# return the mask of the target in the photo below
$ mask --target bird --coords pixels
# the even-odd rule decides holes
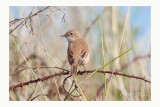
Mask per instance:
[[[71,76],[77,76],[77,70],[79,66],[83,66],[84,70],[85,68],[85,64],[87,64],[89,60],[89,50],[87,42],[85,40],[78,30],[74,29],[72,29],[70,30],[63,35],[61,35],[61,37],[65,37],[67,39],[68,43],[68,48],[67,53],[68,57],[68,61],[71,66],[71,68],[69,74]]]

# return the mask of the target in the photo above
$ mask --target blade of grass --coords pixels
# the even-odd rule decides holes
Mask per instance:
[[[12,90],[12,95],[13,93],[14,99],[13,97],[11,98],[15,100],[13,101],[19,101],[19,98],[15,91],[16,90]],[[10,92],[10,94],[11,94],[11,93]]]
[[[122,53],[118,56],[114,58],[105,64],[101,67],[99,68],[94,72],[87,77],[78,84],[81,84],[82,83],[94,74],[98,71],[102,69],[106,66],[112,63],[113,62],[117,59],[125,54],[139,45],[146,40],[150,38],[150,36],[147,37],[135,45],[130,48],[124,52]]]
[[[24,42],[26,47],[27,52],[28,52],[27,45],[23,39],[23,38],[13,35],[10,35],[17,38]],[[28,81],[24,75],[22,74],[24,73],[20,73],[22,77],[23,77],[25,81]],[[29,84],[30,87],[33,92],[33,88],[31,84]],[[37,96],[38,94],[35,92],[34,94]],[[39,101],[41,100],[39,99],[41,98],[37,97]],[[14,43],[16,43],[15,41]]]
[[[77,94],[76,93],[76,89],[74,92],[74,95],[76,96]],[[75,96],[74,99],[74,101],[76,101],[76,97]]]
[[[81,92],[85,100],[85,102],[87,98],[82,88],[79,84],[77,80],[77,77],[74,77],[76,85],[77,85]]]
[[[68,96],[72,96],[71,95],[75,90],[76,92],[76,88],[75,88],[65,97],[64,101],[65,101],[70,97]]]
[[[150,84],[146,83],[147,85],[148,96],[148,100],[150,100],[151,99],[149,87],[148,85]]]
[[[46,52],[47,52],[45,43],[44,42],[44,35],[43,35],[40,23],[39,16],[37,14],[38,24],[40,29],[40,33],[42,38],[42,45],[44,49],[45,53],[49,62],[50,65],[51,63],[51,62],[47,53]],[[61,97],[58,87],[58,85],[54,76],[54,80],[58,94],[60,100],[62,100]],[[53,69],[51,67],[52,75],[53,73]],[[46,95],[45,98],[46,99],[47,99]],[[36,9],[37,9],[37,8],[36,7]],[[58,65],[58,64],[57,63],[57,65]]]
[[[34,94],[35,93],[36,96],[38,96],[38,95],[33,88],[31,84],[29,84],[29,86],[32,90]],[[26,81],[28,81],[25,76],[24,76],[22,72],[20,73],[21,75],[25,80]],[[41,100],[39,99],[41,98],[37,97],[39,101]]]
[[[82,94],[85,101],[88,100],[89,100],[87,96],[84,92],[84,91],[80,85],[78,84],[77,77],[73,77],[75,81],[75,83],[78,87]],[[72,92],[73,90],[70,92],[72,93],[70,93],[66,96],[64,100],[66,100],[70,97],[68,96],[72,96],[70,95],[74,92]],[[73,88],[75,89],[77,88]],[[77,90],[75,90],[75,91],[76,91]]]
[[[122,35],[121,42],[120,40],[120,45],[118,50],[118,54],[119,54],[121,49],[124,38],[124,35],[126,30],[127,24],[129,17],[130,11],[130,7],[128,7],[128,10],[126,16],[123,30]],[[115,70],[117,63],[115,63],[115,65],[113,69],[113,73],[112,73],[110,81],[108,87],[107,92],[107,94],[112,80],[113,74]]]
[[[41,31],[41,36],[42,36],[43,44],[39,40],[37,37],[34,32],[34,36],[39,43],[42,49],[43,48],[44,49],[49,61],[49,56],[53,61],[59,67],[59,64],[55,60],[54,58],[52,58],[52,56],[48,53],[48,51],[46,51],[46,48],[47,46],[45,46],[45,44],[44,44],[44,38],[43,38],[43,34],[42,31],[40,30]],[[60,92],[59,92],[55,78],[54,79],[57,88],[58,94],[61,100]],[[81,100],[83,99],[80,96]],[[69,82],[71,83],[70,79]],[[40,22],[39,22],[39,25],[40,25]],[[40,27],[40,29],[42,28]],[[39,20],[39,19],[38,19]],[[52,69],[51,70],[52,70]],[[52,71],[53,72],[53,71]],[[77,91],[76,91],[77,92]]]
[[[57,63],[48,52],[47,53],[49,56],[54,62],[54,64],[55,62],[58,67],[59,65]],[[68,79],[71,85],[71,83],[72,83],[70,79]],[[76,94],[80,94],[76,91],[75,90]],[[60,59],[62,61],[57,55],[54,55],[58,57],[58,59]],[[65,64],[66,68],[68,68],[70,67],[67,67]],[[81,95],[80,98],[82,101]],[[53,24],[52,22],[53,26],[55,25]],[[53,53],[52,51],[51,53]],[[47,46],[46,45],[46,47],[47,47]],[[66,75],[66,77],[67,77],[67,76]]]
[[[81,84],[90,77],[98,71],[102,69],[106,66],[113,62],[120,57],[132,49],[136,47],[134,46],[130,48],[118,56],[114,58],[107,63],[103,65],[103,66],[99,68],[94,72],[87,77],[78,84],[79,86]],[[75,87],[71,92],[71,93],[66,96],[65,100],[72,94],[75,89]]]
[[[47,54],[58,67],[59,67],[59,66],[55,60],[53,60],[55,59],[51,57],[53,56],[49,55],[51,54],[47,52],[49,51],[46,51]],[[39,40],[36,36],[35,34],[34,36],[35,38],[43,49],[44,49],[44,48]],[[68,79],[70,83],[71,85],[71,80],[69,79]],[[80,95],[80,98],[83,102],[83,100]],[[77,92],[76,90],[77,94],[80,94]],[[66,77],[67,77],[67,76],[66,75]]]
[[[102,30],[102,26],[99,20],[100,25],[100,29],[102,37],[102,48],[103,62],[103,67],[105,64],[105,59],[104,46],[104,34]],[[107,100],[106,97],[106,91],[107,93],[106,88],[106,74],[104,74],[104,78],[105,90],[105,99],[103,100]],[[106,66],[102,69],[105,71],[106,71]]]
[[[103,67],[105,64],[105,60],[104,47],[104,40],[105,42],[104,37],[104,32],[102,28],[102,26],[101,19],[102,21],[101,17],[102,18],[101,16],[98,20],[98,22],[100,30],[100,35],[102,36],[102,40],[101,45],[102,49],[103,63]],[[106,99],[106,74],[104,74],[104,78],[105,88],[105,101]],[[97,15],[96,11],[94,10],[96,9],[91,8],[94,14]],[[104,67],[103,70],[106,70],[106,67]]]
[[[80,84],[79,86],[87,100],[88,102],[89,100],[88,96],[84,93],[84,91],[81,86]]]
[[[104,33],[102,28],[101,19],[100,17],[99,21],[99,25],[100,31],[102,38],[102,42],[101,45],[102,49],[103,63],[103,67],[105,64],[105,59],[104,46]],[[106,91],[107,93],[106,88],[106,74],[104,74],[104,79],[105,93],[105,98],[104,96],[105,99],[103,100],[107,100],[106,97]],[[105,71],[106,70],[106,66],[102,69]]]
[[[10,36],[15,45],[22,56],[26,62],[29,67],[31,68],[31,65],[30,65],[25,57],[21,51],[12,37]],[[42,88],[41,84],[39,82],[38,84],[43,94],[45,95],[44,90]],[[31,71],[35,79],[37,79],[37,77],[32,68]],[[33,89],[33,88],[32,87],[32,89]],[[47,100],[47,99],[46,98],[46,100]]]
[[[107,63],[103,65],[103,66],[99,68],[94,72],[87,77],[78,84],[79,86],[81,84],[90,77],[98,71],[102,69],[106,66],[113,62],[120,57],[123,56],[123,55],[136,47],[146,40],[150,38],[150,36],[147,37],[135,45],[130,48],[124,52],[122,53],[118,56],[114,58]],[[74,89],[75,91],[75,88]],[[72,94],[72,93],[71,92],[71,94]]]

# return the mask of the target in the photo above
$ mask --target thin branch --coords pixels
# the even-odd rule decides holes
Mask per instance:
[[[130,75],[123,73],[115,72],[109,71],[105,71],[101,70],[96,72],[103,73],[107,73],[121,76],[125,76],[125,77],[138,79],[143,80],[146,82],[151,83],[149,80],[145,79],[145,77],[140,77],[132,75]],[[89,70],[87,71],[79,71],[78,74],[81,75],[84,73],[91,73],[97,70]]]
[[[27,81],[28,82],[24,82],[14,85],[10,86],[9,89],[10,90],[12,90],[18,87],[22,87],[29,84],[34,83],[38,83],[36,82],[42,81],[43,83],[44,80],[48,80],[49,79],[57,76],[68,75],[69,73],[69,71],[67,70],[64,71],[68,71],[66,72],[62,72],[53,74],[48,76],[44,76],[44,77],[33,80]],[[144,78],[146,77],[140,77],[132,75],[124,74],[125,73],[114,72],[114,73],[111,71],[106,71],[100,70],[96,72],[101,73],[105,74],[103,73],[105,73],[117,75],[126,77],[131,78],[133,78],[145,81],[145,82],[152,83],[148,80]],[[85,73],[92,73],[96,71],[94,70],[88,70],[86,71],[78,71],[77,74],[79,75],[83,75]],[[55,67],[58,69],[64,70],[63,68]]]
[[[16,19],[9,22],[10,24],[11,25],[12,25],[22,20],[24,20],[14,28],[11,30],[10,30],[9,34],[10,34],[15,30],[21,25],[25,23],[26,23],[26,21],[32,17],[37,15],[43,11],[49,8],[51,6],[47,6],[47,7],[41,10],[40,10],[37,12],[33,14],[32,14],[34,7],[32,10],[30,14],[25,18],[18,18],[20,19],[16,18]]]
[[[40,81],[44,82],[42,81],[47,80],[50,78],[52,78],[58,76],[67,75],[70,73],[68,72],[59,72],[61,73],[56,73],[48,76],[44,76],[44,77],[33,80],[27,81],[28,82],[24,82],[14,85],[10,86],[9,89],[9,90],[13,90],[15,88],[24,86],[32,83],[36,83]]]
[[[115,72],[120,72],[124,69],[128,68],[131,64],[141,59],[143,59],[151,57],[151,54],[149,53],[143,56],[138,56],[136,57],[132,60],[126,64],[121,67],[120,69],[116,69]],[[102,84],[102,87],[101,85],[97,92],[97,95],[99,95],[100,91],[104,88],[104,84]],[[111,78],[111,74],[106,81],[107,84],[110,80]]]
[[[70,71],[62,68],[56,67],[41,66],[37,66],[39,67],[26,68],[26,67],[16,72],[9,75],[10,76],[16,75],[17,74],[25,70],[29,69],[33,69],[33,70],[37,69],[46,68],[53,68],[60,69],[60,70],[69,72]]]

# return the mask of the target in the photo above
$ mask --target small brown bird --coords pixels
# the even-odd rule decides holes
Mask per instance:
[[[69,45],[68,46],[68,59],[70,66],[71,64],[71,69],[69,75],[73,75],[76,76],[77,74],[77,70],[78,66],[82,65],[84,68],[85,69],[84,65],[89,61],[89,51],[88,46],[82,35],[76,30],[70,30],[66,33],[64,33],[66,34],[61,36],[61,37],[65,37],[68,41]]]

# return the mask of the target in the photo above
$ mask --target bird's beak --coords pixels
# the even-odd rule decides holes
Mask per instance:
[[[65,35],[61,35],[61,37],[65,37]]]

